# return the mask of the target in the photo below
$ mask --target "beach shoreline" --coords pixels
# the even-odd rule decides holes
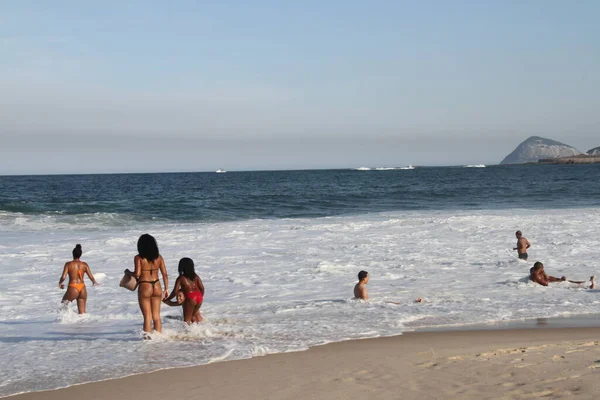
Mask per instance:
[[[329,217],[254,219],[210,223],[186,221],[184,211],[173,209],[172,222],[137,220],[115,205],[104,213],[91,213],[88,206],[61,214],[7,212],[0,266],[5,278],[2,284],[2,357],[10,361],[0,374],[0,395],[45,390],[171,368],[191,366],[309,348],[322,344],[360,338],[390,336],[424,327],[447,331],[459,324],[486,324],[482,329],[495,328],[491,321],[596,312],[599,290],[587,290],[562,282],[544,288],[525,279],[534,259],[544,261],[550,273],[580,280],[597,273],[594,260],[600,241],[600,215],[597,207],[561,209],[568,204],[559,197],[537,209],[505,209],[506,203],[491,202],[488,209],[401,210],[353,209],[357,214],[339,216],[332,210]],[[138,233],[147,232],[158,238],[161,252],[172,275],[181,256],[193,256],[208,290],[203,310],[207,323],[187,328],[179,319],[166,318],[182,313],[178,308],[163,308],[164,335],[151,342],[139,340],[142,322],[136,294],[118,286],[124,268],[130,267]],[[75,243],[83,243],[86,259],[101,286],[88,285],[88,315],[78,316],[73,305],[66,311],[59,308],[63,292],[56,285],[62,262],[69,259]],[[514,228],[522,228],[534,244],[530,262],[517,261],[509,247],[514,245]],[[363,303],[350,300],[358,271],[364,268],[372,275],[368,288],[373,301]],[[459,180],[449,168],[439,176],[478,187],[479,182],[465,176]],[[373,188],[397,180],[369,178]],[[130,204],[143,200],[113,189]],[[306,174],[306,185],[321,182],[323,177]],[[199,184],[211,184],[194,175],[172,181],[173,185],[191,177]],[[488,182],[504,181],[509,176],[502,171]],[[109,181],[93,178],[85,184],[110,185]],[[49,179],[45,185],[64,184],[66,201],[68,183]],[[340,188],[355,184],[357,178],[348,178]],[[327,187],[337,178],[325,174]],[[579,175],[557,174],[567,180]],[[280,184],[294,182],[291,175]],[[423,303],[414,303],[417,297],[425,298]],[[227,191],[218,184],[211,189]],[[428,251],[406,251],[420,247]],[[593,186],[590,175],[586,185]]]
[[[578,328],[600,328],[600,313],[592,313],[588,314],[577,314],[565,316],[553,317],[544,317],[515,320],[498,321],[486,323],[481,323],[465,325],[452,325],[418,328],[410,332],[439,332],[466,331],[509,330],[532,329]]]
[[[6,397],[12,400],[73,399],[92,394],[94,399],[128,398],[132,400],[171,397],[190,399],[206,395],[220,399],[301,399],[308,398],[331,399],[358,399],[367,395],[382,399],[411,398],[429,399],[438,398],[512,398],[559,397],[577,393],[582,398],[591,398],[599,393],[595,386],[596,372],[600,367],[600,316],[589,315],[487,324],[487,329],[476,326],[438,330],[419,330],[395,336],[344,341],[313,347],[305,351],[272,354],[246,359],[221,362],[191,367],[167,369],[98,382],[86,383],[55,390],[19,394]]]

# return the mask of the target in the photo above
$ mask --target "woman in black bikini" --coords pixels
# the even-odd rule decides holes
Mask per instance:
[[[128,269],[125,270],[125,274],[135,277],[138,281],[138,299],[140,308],[144,318],[144,323],[143,328],[144,332],[152,332],[152,324],[155,331],[162,332],[162,325],[160,317],[161,300],[168,297],[168,289],[162,290],[158,276],[158,270],[161,273],[165,288],[168,288],[168,277],[164,261],[160,254],[154,237],[148,234],[144,234],[139,239],[137,244],[138,254],[134,259],[135,270],[133,272]]]

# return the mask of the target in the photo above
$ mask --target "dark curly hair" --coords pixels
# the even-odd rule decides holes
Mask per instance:
[[[192,259],[186,257],[179,260],[178,271],[180,276],[184,276],[190,280],[194,280],[196,275],[194,265],[194,263]]]
[[[139,256],[149,261],[155,261],[159,256],[159,250],[156,241],[154,237],[148,234],[142,234],[138,240],[137,245],[138,252]]]

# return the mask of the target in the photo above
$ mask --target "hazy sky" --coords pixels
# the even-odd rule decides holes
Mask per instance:
[[[391,1],[159,1],[3,0],[0,4],[0,174],[102,172],[238,170],[497,163],[531,134],[561,141],[585,151],[600,145],[600,6],[599,0]]]

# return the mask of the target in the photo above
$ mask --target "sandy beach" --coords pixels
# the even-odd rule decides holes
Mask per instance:
[[[559,321],[540,328],[471,330],[467,331],[415,332],[393,337],[350,341],[325,345],[301,352],[269,355],[246,360],[230,361],[195,367],[165,370],[113,380],[79,385],[53,391],[29,393],[9,397],[14,400],[45,400],[87,398],[96,399],[194,399],[206,397],[214,399],[399,399],[514,399],[579,397],[583,399],[597,397],[600,393],[600,385],[596,380],[600,375],[600,327],[564,328]]]

